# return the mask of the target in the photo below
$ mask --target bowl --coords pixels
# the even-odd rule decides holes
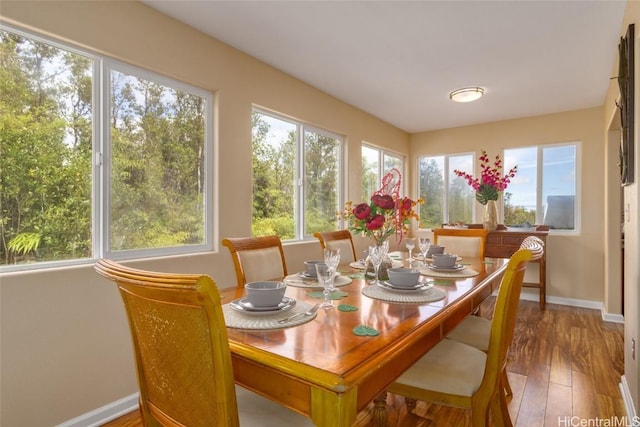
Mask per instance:
[[[413,287],[418,283],[420,275],[420,271],[416,269],[400,267],[401,268],[391,268],[387,270],[389,278],[389,282],[394,285],[400,287]]]
[[[258,281],[245,284],[246,295],[249,302],[255,307],[274,307],[282,302],[286,290],[286,286],[283,282],[273,281]]]
[[[433,263],[436,267],[447,268],[451,268],[455,266],[457,258],[457,255],[453,254],[434,254],[432,257]]]
[[[428,250],[427,253],[427,257],[431,256],[435,254],[443,254],[445,249],[444,246],[438,245],[431,245]]]
[[[304,262],[305,268],[305,274],[308,276],[315,277],[317,276],[316,265],[317,264],[324,263],[324,261],[316,260],[309,260],[311,261],[306,261]]]

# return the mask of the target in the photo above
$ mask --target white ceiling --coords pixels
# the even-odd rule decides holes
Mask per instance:
[[[408,132],[415,132],[600,106],[602,106],[615,60],[626,2],[621,0],[467,1],[230,1],[143,0],[146,4],[375,116]],[[452,103],[448,97],[449,92],[459,87],[476,85],[486,88],[485,96],[479,101],[465,104]]]

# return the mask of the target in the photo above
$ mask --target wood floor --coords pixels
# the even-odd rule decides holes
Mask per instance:
[[[600,311],[552,304],[547,304],[545,311],[540,311],[536,302],[521,301],[514,337],[509,354],[508,375],[514,394],[509,404],[509,411],[515,427],[543,426],[556,427],[575,425],[627,425],[612,422],[596,424],[596,419],[621,420],[626,414],[619,388],[620,378],[623,372],[623,325],[603,322]],[[422,402],[408,415],[400,397],[388,395],[388,427],[470,427],[470,418],[465,411]],[[139,413],[135,412],[108,423],[108,427],[138,427],[142,425]],[[359,412],[355,427],[371,426],[371,406]],[[483,303],[481,314],[489,317],[495,300],[492,296]],[[576,424],[580,418],[584,424]]]

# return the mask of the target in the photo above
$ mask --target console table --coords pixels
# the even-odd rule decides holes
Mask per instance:
[[[503,225],[498,225],[498,229],[487,234],[484,257],[503,258],[510,258],[512,254],[516,252],[525,238],[532,235],[541,239],[545,245],[545,249],[543,255],[538,261],[533,261],[539,263],[539,279],[537,283],[533,282],[524,282],[523,287],[539,288],[539,301],[540,309],[544,309],[546,301],[546,255],[547,251],[546,246],[547,243],[546,238],[549,232],[549,227],[541,225],[537,226],[533,229],[521,230],[508,229]],[[468,228],[482,228],[482,224],[469,224]]]

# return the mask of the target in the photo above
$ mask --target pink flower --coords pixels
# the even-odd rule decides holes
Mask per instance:
[[[365,219],[370,215],[371,211],[371,209],[368,204],[364,203],[360,203],[353,209],[353,213],[356,218],[360,220],[364,220]]]
[[[371,196],[371,200],[374,204],[382,209],[392,209],[395,207],[395,203],[392,196],[390,195],[378,195]]]

